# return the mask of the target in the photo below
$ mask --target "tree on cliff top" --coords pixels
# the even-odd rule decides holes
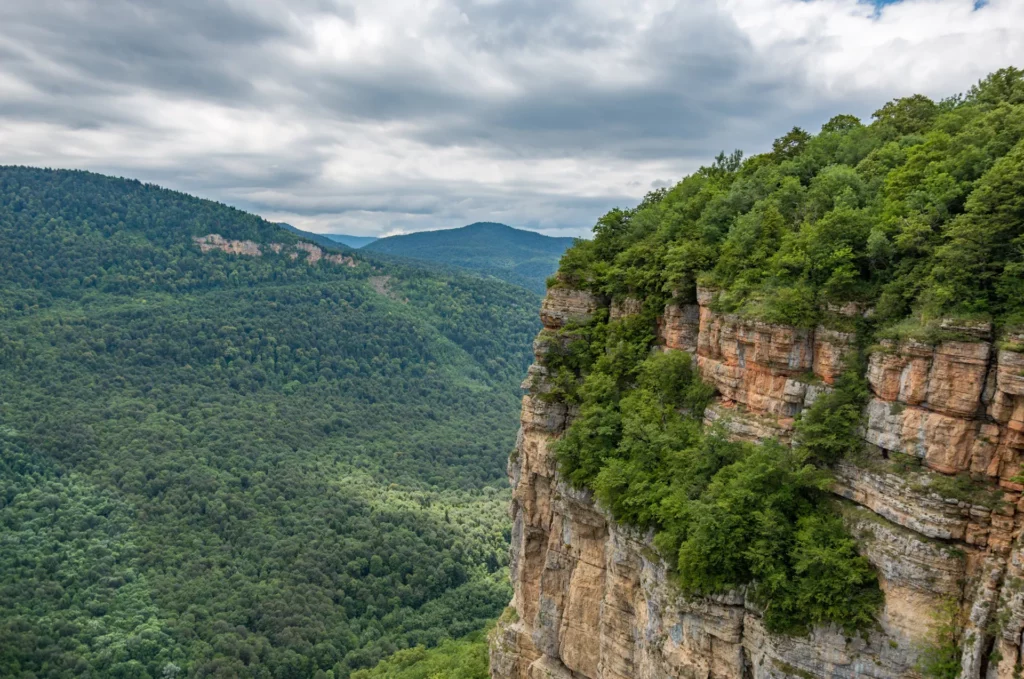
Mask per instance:
[[[875,306],[878,324],[895,324],[913,312],[926,319],[946,315],[986,316],[1005,326],[1024,322],[1024,298],[1020,282],[1024,267],[1024,215],[1021,205],[1024,145],[1024,71],[1009,67],[988,76],[964,95],[936,103],[921,94],[894,100],[877,109],[869,126],[850,116],[835,116],[814,137],[797,127],[776,141],[771,152],[733,164],[714,163],[633,209],[612,211],[598,221],[593,240],[579,242],[562,258],[562,280],[612,296],[670,294],[692,301],[697,283],[717,289],[719,309],[766,320],[812,327],[829,318],[823,308],[852,301]]]

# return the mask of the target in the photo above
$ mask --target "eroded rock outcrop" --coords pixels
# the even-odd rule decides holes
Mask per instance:
[[[201,251],[205,253],[215,250],[219,250],[230,254],[234,254],[250,256],[261,256],[262,252],[258,244],[252,241],[246,240],[236,240],[226,239],[218,234],[210,234],[200,237],[193,237],[193,241],[199,246]]]
[[[1024,338],[1009,338],[999,348],[980,332],[961,341],[930,344],[888,342],[871,353],[867,376],[874,396],[867,409],[864,439],[878,447],[875,457],[838,464],[834,491],[847,527],[877,571],[886,602],[871,633],[849,638],[837,628],[818,628],[805,638],[774,635],[764,630],[758,609],[739,591],[721,597],[688,599],[681,596],[649,536],[615,522],[586,493],[570,488],[558,475],[552,445],[575,415],[567,405],[544,398],[546,372],[539,363],[530,369],[517,448],[509,463],[513,523],[511,575],[515,591],[510,613],[499,623],[491,642],[491,675],[496,679],[651,679],[667,677],[717,678],[916,677],[920,649],[933,637],[935,621],[952,605],[961,617],[962,678],[1008,679],[1020,675],[1024,611],[1024,554],[1019,543],[1024,513],[1017,481],[1024,444],[1024,355],[1018,350]],[[720,422],[733,437],[748,439],[789,438],[794,418],[835,382],[857,342],[854,334],[825,328],[803,330],[712,312],[713,291],[701,291],[698,305],[668,305],[659,321],[658,338],[664,350],[687,350],[720,396],[704,415],[707,422]],[[540,360],[554,339],[553,330],[590,318],[605,302],[589,293],[560,288],[550,290],[541,314],[547,330],[534,346]],[[622,317],[638,311],[637,301],[618,302],[609,316]],[[863,308],[834,310],[847,315],[867,313]],[[950,476],[957,472],[975,472],[976,480]]]
[[[664,313],[659,320],[658,335],[659,340],[666,349],[685,351],[691,353],[696,353],[700,324],[700,307],[695,304],[670,304],[665,307]]]
[[[596,311],[602,307],[602,301],[595,295],[589,292],[565,287],[554,287],[549,290],[542,303],[540,314],[541,320],[546,329],[558,329],[572,322],[581,323],[588,321]]]
[[[848,354],[856,348],[856,334],[819,327],[811,330],[749,320],[736,315],[715,313],[710,307],[713,291],[699,291],[699,320],[694,347],[697,364],[704,378],[715,386],[725,407],[739,407],[734,417],[769,415],[777,419],[775,423],[781,436],[786,436],[796,416],[843,372]]]
[[[338,265],[353,267],[357,266],[355,258],[337,253],[327,254],[319,247],[311,243],[299,241],[290,248],[280,243],[271,243],[264,246],[269,251],[275,254],[280,254],[287,249],[289,258],[295,260],[304,255],[307,263],[313,266],[322,260]],[[209,234],[205,236],[193,236],[193,240],[199,247],[202,253],[206,253],[217,250],[230,254],[259,257],[264,254],[263,250],[260,245],[252,241],[227,239],[218,234]]]
[[[866,440],[883,448],[922,458],[927,466],[942,473],[974,472],[997,479],[1004,488],[1019,491],[1023,488],[1013,480],[1019,473],[1023,443],[1020,434],[1024,420],[1021,393],[1023,354],[1013,351],[996,349],[990,340],[948,341],[933,347],[919,342],[883,342],[880,348],[871,354],[867,376],[876,398],[868,405]]]

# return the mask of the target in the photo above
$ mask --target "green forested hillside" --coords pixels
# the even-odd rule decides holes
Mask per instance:
[[[912,337],[930,343],[959,337],[964,322],[993,322],[998,336],[1024,328],[1024,72],[1011,68],[993,74],[963,96],[935,102],[919,95],[887,102],[867,125],[850,115],[835,116],[815,136],[797,128],[776,141],[771,152],[745,159],[739,153],[719,158],[670,189],[651,193],[636,209],[611,211],[597,222],[592,241],[579,241],[562,259],[557,284],[589,289],[609,299],[633,297],[643,301],[641,314],[609,323],[607,312],[586,325],[566,328],[545,359],[556,388],[545,396],[578,404],[580,413],[557,448],[562,471],[576,485],[589,487],[619,519],[657,530],[656,543],[677,568],[677,580],[685,592],[714,593],[749,584],[770,631],[803,632],[813,623],[832,622],[852,631],[870,626],[881,596],[867,561],[859,557],[828,499],[828,466],[863,445],[857,433],[868,392],[863,377],[863,354],[875,338]],[[695,303],[698,285],[710,291],[712,309],[773,323],[856,331],[862,354],[829,395],[819,398],[796,425],[797,446],[735,444],[700,423],[709,394],[684,354],[650,354],[658,317],[667,302]],[[863,313],[837,314],[843,306]]]
[[[570,238],[556,238],[495,223],[475,223],[461,228],[413,233],[379,239],[365,246],[363,250],[449,264],[477,271],[513,283],[542,294],[545,289],[545,280],[557,269],[559,258],[574,241]]]
[[[411,266],[367,260],[309,263],[297,237],[252,215],[156,187],[87,173],[6,167],[0,178],[0,677],[339,677],[399,649],[465,635],[497,615],[507,602],[504,462],[516,430],[519,382],[536,328],[536,296],[497,281],[439,275]],[[258,245],[260,257],[201,250],[193,238],[213,234]]]
[[[435,648],[429,649],[421,646],[401,651],[384,660],[370,670],[359,670],[353,675],[353,679],[488,679],[488,641],[485,631],[481,630],[456,640],[447,640]]]

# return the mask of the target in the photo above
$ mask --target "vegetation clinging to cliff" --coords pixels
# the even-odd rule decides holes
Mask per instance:
[[[820,395],[809,408],[803,411],[796,423],[797,439],[801,448],[806,451],[809,459],[818,465],[830,465],[849,455],[857,454],[863,447],[863,440],[858,430],[863,422],[863,410],[870,398],[870,390],[864,375],[865,367],[862,354],[858,351],[848,355],[846,368],[836,381],[834,388]]]
[[[836,622],[851,631],[869,625],[881,599],[874,574],[826,503],[828,476],[811,463],[816,452],[807,447],[791,449],[774,442],[761,445],[728,441],[720,431],[705,431],[700,420],[713,390],[698,378],[687,353],[650,353],[651,334],[642,332],[650,323],[647,313],[606,324],[601,316],[584,334],[596,341],[585,348],[600,355],[591,363],[575,394],[581,410],[556,448],[562,472],[575,485],[591,488],[618,520],[656,530],[655,543],[677,568],[678,582],[689,593],[721,593],[753,583],[753,597],[763,606],[765,623],[771,631],[802,632],[815,623]]]
[[[719,308],[774,322],[812,327],[828,305],[861,302],[872,304],[881,325],[893,324],[913,313],[923,319],[954,315],[989,317],[1001,323],[1020,324],[1024,312],[1024,71],[1009,67],[993,74],[966,93],[937,103],[919,95],[892,101],[874,113],[870,126],[849,115],[835,116],[814,136],[796,128],[776,142],[772,151],[741,161],[741,154],[724,155],[668,190],[653,191],[636,209],[609,211],[594,228],[594,240],[578,242],[563,258],[560,274],[569,284],[611,295],[643,296],[665,292],[692,301],[698,283],[719,289]]]

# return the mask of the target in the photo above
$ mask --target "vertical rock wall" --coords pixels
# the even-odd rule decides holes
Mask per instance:
[[[874,396],[868,407],[864,439],[878,447],[878,459],[839,464],[835,492],[843,501],[845,521],[867,558],[876,566],[886,599],[876,631],[850,639],[834,628],[818,628],[805,638],[767,634],[757,611],[739,591],[726,596],[691,600],[681,597],[647,535],[614,522],[586,493],[572,489],[559,478],[551,446],[574,416],[565,404],[543,400],[545,369],[533,365],[523,403],[521,432],[508,468],[513,490],[512,576],[515,597],[491,639],[491,671],[493,679],[602,679],[816,677],[915,677],[918,656],[940,611],[951,602],[963,612],[963,678],[1019,677],[1024,626],[1024,558],[1019,542],[1024,510],[1017,481],[1024,444],[1024,354],[1010,350],[1024,341],[1017,336],[1000,351],[983,328],[967,328],[977,339],[933,345],[885,342],[871,354],[867,376]],[[709,422],[721,422],[733,436],[750,440],[789,437],[795,417],[837,379],[856,337],[822,327],[812,331],[750,321],[710,311],[711,292],[701,291],[698,305],[668,305],[658,324],[663,349],[693,352],[703,377],[716,386],[719,397],[704,415]],[[602,306],[602,300],[586,292],[554,287],[545,299],[541,315],[548,331],[587,318]],[[980,490],[957,492],[949,473],[969,472],[989,478]],[[919,457],[921,466],[900,470],[885,459],[891,452]],[[639,312],[640,301],[627,299],[611,306],[610,315],[617,318]],[[534,346],[539,358],[548,348],[544,334]],[[855,307],[838,313],[861,313]]]

